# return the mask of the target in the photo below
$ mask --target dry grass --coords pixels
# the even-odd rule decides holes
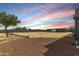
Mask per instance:
[[[29,36],[31,38],[53,38],[58,39],[63,37],[71,33],[72,32],[19,32],[15,33],[12,34],[16,34],[22,36],[26,36],[24,37]],[[8,40],[18,39],[15,37],[17,36],[9,35],[9,37],[6,37],[5,33],[0,33],[0,42]]]
[[[63,37],[71,33],[72,32],[22,32],[24,33],[20,32],[18,33],[13,33],[15,34],[25,36],[29,36],[31,38],[57,38],[58,39]]]
[[[9,37],[6,37],[5,33],[0,33],[0,42],[7,41],[5,40],[10,40],[14,38],[14,36],[9,35]]]

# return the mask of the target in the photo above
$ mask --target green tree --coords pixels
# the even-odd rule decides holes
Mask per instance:
[[[4,12],[5,13],[0,13],[0,22],[5,28],[6,37],[8,37],[8,32],[7,28],[10,26],[15,26],[19,23],[21,22],[17,19],[17,16],[9,14],[7,14]]]

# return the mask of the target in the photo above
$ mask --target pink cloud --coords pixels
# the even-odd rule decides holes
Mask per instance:
[[[54,25],[42,25],[31,28],[33,29],[68,29],[72,27],[74,25],[70,23],[66,23],[68,24],[64,24]]]
[[[43,18],[50,18],[48,19],[53,18],[61,18],[62,17],[74,15],[75,13],[74,9],[70,9],[68,10],[58,11],[54,13],[53,12],[49,13],[45,13],[40,15],[37,15],[31,19],[27,21],[23,21],[22,23],[31,24],[35,22],[39,21]]]

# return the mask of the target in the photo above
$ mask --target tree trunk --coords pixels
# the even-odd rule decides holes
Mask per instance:
[[[6,25],[5,28],[6,37],[8,37],[8,33]]]
[[[14,25],[12,28],[12,32],[14,32]]]

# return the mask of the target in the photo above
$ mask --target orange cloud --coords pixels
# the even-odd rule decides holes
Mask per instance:
[[[73,25],[71,24],[64,24],[60,25],[48,25],[43,28],[52,29],[53,29],[56,28],[54,29],[59,28],[66,28],[67,29],[71,27]]]

